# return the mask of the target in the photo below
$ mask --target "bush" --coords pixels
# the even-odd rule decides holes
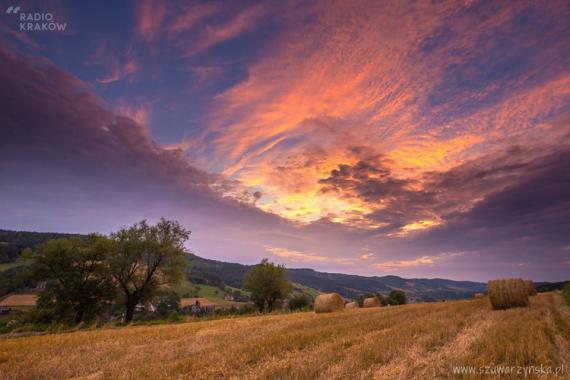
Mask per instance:
[[[563,289],[563,295],[568,305],[570,306],[570,282],[567,282]]]
[[[405,292],[400,290],[394,290],[390,292],[389,298],[394,301],[396,305],[403,305],[407,303],[407,300]]]
[[[303,294],[299,294],[294,296],[289,300],[288,306],[291,311],[299,310],[303,310],[311,308],[311,301],[308,296],[307,296]]]

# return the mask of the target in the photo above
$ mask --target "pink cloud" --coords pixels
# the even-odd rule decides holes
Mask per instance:
[[[184,9],[172,22],[169,28],[169,31],[176,33],[182,32],[195,27],[198,23],[211,16],[222,11],[223,7],[219,4],[208,2],[203,4],[195,4]]]
[[[161,27],[166,14],[166,4],[160,0],[155,1],[149,0],[142,0],[137,2],[136,11],[137,24],[136,29],[137,34],[144,40],[151,41],[155,38]]]

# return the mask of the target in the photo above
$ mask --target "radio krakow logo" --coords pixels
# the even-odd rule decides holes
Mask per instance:
[[[49,12],[23,12],[19,6],[9,6],[6,10],[6,14],[18,15],[19,29],[22,32],[58,31],[61,32],[66,30],[67,22],[59,22],[55,20],[53,14]]]

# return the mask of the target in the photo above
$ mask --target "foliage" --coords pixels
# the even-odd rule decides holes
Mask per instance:
[[[163,316],[167,315],[169,312],[173,311],[180,312],[180,297],[174,292],[169,292],[168,294],[161,297],[156,307],[156,311],[158,315]]]
[[[177,222],[161,219],[156,225],[150,226],[144,220],[130,227],[121,229],[110,236],[115,244],[108,260],[111,273],[123,295],[125,311],[125,322],[131,322],[137,304],[147,302],[153,297],[161,286],[178,281],[187,265],[184,252],[184,244],[191,234]]]
[[[0,273],[0,297],[15,291],[15,290],[23,288],[30,287],[35,283],[35,281],[31,272],[31,268],[27,265],[20,266],[14,266],[1,272]]]
[[[305,310],[310,308],[311,306],[311,301],[309,297],[307,295],[303,294],[297,294],[289,299],[289,303],[288,304],[289,308],[291,311],[300,310]]]
[[[61,238],[65,238],[78,237],[79,235],[52,233],[44,233],[32,232],[16,231],[0,230],[0,263],[6,263],[13,262],[21,253],[25,248],[35,249],[46,241]]]
[[[50,240],[46,242],[37,250],[26,255],[33,260],[32,268],[34,278],[49,281],[49,286],[40,296],[38,300],[38,309],[48,313],[53,313],[54,318],[58,320],[72,320],[76,323],[91,319],[114,298],[114,286],[109,275],[105,260],[110,248],[110,240],[100,235],[90,235],[85,239],[74,238]]]
[[[258,308],[260,312],[271,312],[274,308],[276,301],[287,296],[292,291],[292,286],[286,276],[287,272],[284,266],[271,263],[267,259],[263,259],[260,264],[253,267],[244,277],[244,289],[251,292],[251,298]]]
[[[403,305],[407,303],[407,299],[406,294],[404,291],[400,290],[392,290],[389,295],[389,299],[394,301],[396,305]]]

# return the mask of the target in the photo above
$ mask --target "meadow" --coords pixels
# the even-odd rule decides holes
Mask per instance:
[[[513,372],[501,375],[500,379],[521,378],[516,372],[518,367],[525,371],[534,370],[527,378],[570,378],[570,310],[560,293],[553,292],[531,297],[531,307],[493,311],[487,298],[460,301],[418,304],[390,307],[346,310],[341,312],[324,314],[309,312],[194,322],[172,325],[123,327],[40,336],[0,339],[0,378],[5,379],[147,379],[180,378],[204,379],[217,378],[281,379],[417,379],[498,378],[489,374],[460,375],[456,366],[471,367],[478,371],[497,371],[506,366]],[[537,373],[538,368],[564,370],[557,376]]]

